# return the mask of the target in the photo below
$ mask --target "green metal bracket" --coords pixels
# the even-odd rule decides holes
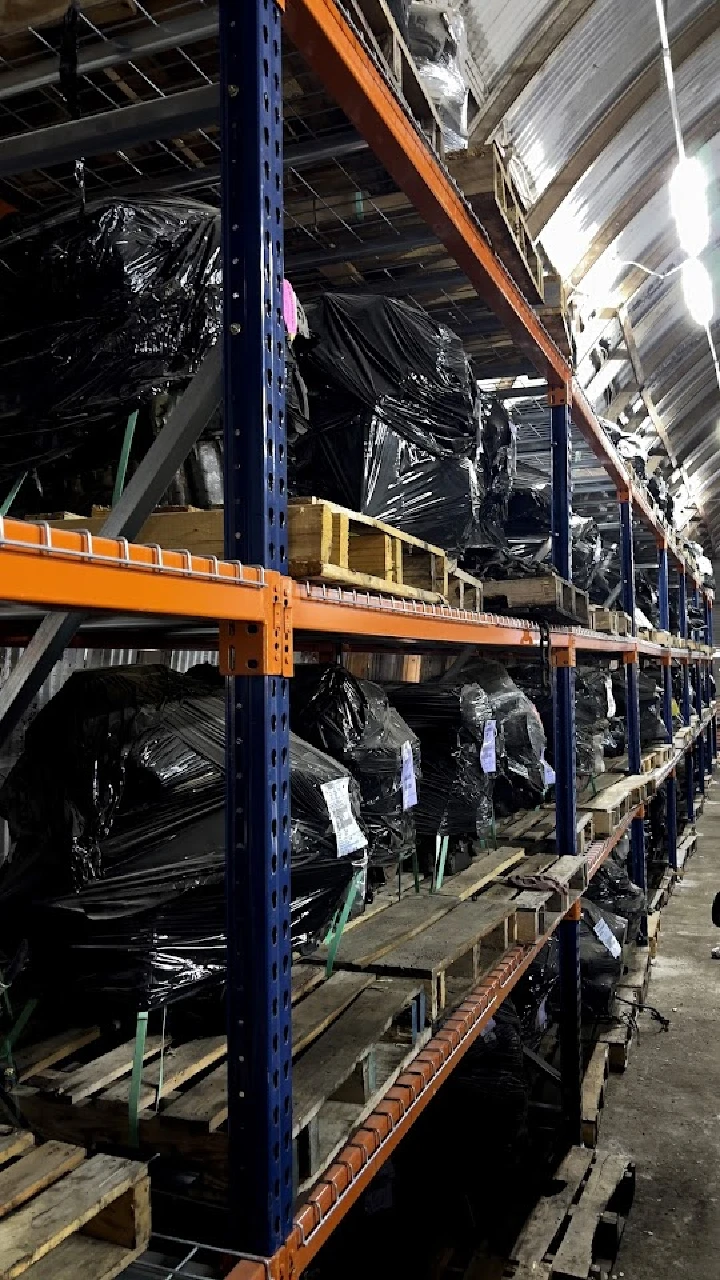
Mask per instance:
[[[28,470],[25,470],[18,478],[13,485],[8,494],[0,506],[0,517],[7,516],[18,493],[28,474]]]
[[[139,1146],[138,1110],[146,1043],[148,1019],[148,1012],[138,1012],[132,1073],[128,1106],[129,1144],[134,1147]]]
[[[442,886],[444,877],[449,846],[449,837],[443,837],[436,835],[436,849],[434,870],[432,887],[431,892],[438,892]]]
[[[120,498],[124,489],[131,449],[139,411],[135,410],[129,415],[126,426],[115,481],[112,498],[112,507],[116,505]]]
[[[345,901],[336,923],[334,922],[325,939],[329,949],[326,967],[326,977],[331,977],[335,960],[342,935],[354,903],[355,898],[366,870],[361,869],[354,876],[348,889]]]

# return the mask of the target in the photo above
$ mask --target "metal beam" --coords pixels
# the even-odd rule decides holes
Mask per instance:
[[[538,236],[570,192],[617,134],[664,83],[661,54],[657,53],[648,59],[640,72],[619,95],[554,178],[527,215],[528,224],[532,237]],[[704,43],[720,28],[720,5],[711,2],[709,6],[684,25],[671,39],[672,60],[675,72]]]
[[[205,357],[190,385],[172,411],[165,426],[134,473],[118,503],[110,512],[100,532],[103,536],[133,540],[138,534],[220,402],[222,385],[220,348],[216,345]],[[79,612],[46,615],[0,692],[0,742],[6,739],[18,722],[87,615]]]
[[[127,33],[114,34],[105,39],[82,46],[78,53],[78,74],[83,75],[160,53],[183,45],[210,38],[218,38],[218,12],[215,6],[201,9],[187,16]],[[0,82],[0,101],[21,93],[31,92],[57,82],[59,74],[59,56],[50,54],[41,61],[33,63],[16,71],[5,71]]]
[[[594,0],[556,0],[533,27],[528,36],[495,82],[489,96],[481,106],[479,113],[471,123],[470,144],[483,142],[491,136],[513,104],[539,71],[543,69],[553,52],[591,8]]]
[[[597,231],[582,257],[570,274],[570,284],[577,287],[608,247],[616,240],[629,224],[660,190],[668,184],[677,162],[677,152],[674,140],[661,156],[654,158],[648,171],[639,177],[630,194],[613,212]],[[685,146],[689,154],[694,154],[720,131],[720,102],[716,102],[714,106],[696,120],[694,124],[685,130]]]
[[[219,89],[217,85],[208,85],[164,97],[117,108],[78,120],[67,121],[0,140],[0,177],[7,177],[30,170],[109,153],[147,141],[179,135],[217,124],[219,117]],[[286,150],[285,165],[298,170],[367,150],[367,143],[354,129],[345,129],[328,137],[291,144]],[[196,170],[188,170],[188,179],[194,181]],[[200,181],[206,180],[204,171],[197,171]]]

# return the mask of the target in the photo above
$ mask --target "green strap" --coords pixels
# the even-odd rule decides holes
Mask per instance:
[[[345,901],[337,923],[329,940],[329,947],[326,968],[326,978],[331,976],[337,952],[341,938],[364,874],[364,870],[360,869],[354,877],[348,889]]]
[[[436,850],[432,892],[437,892],[441,888],[443,883],[449,844],[449,836],[441,837],[437,834],[436,839]]]
[[[138,1013],[137,1020],[135,1046],[128,1107],[129,1129],[129,1144],[134,1147],[139,1146],[138,1110],[147,1035],[148,1011]]]
[[[131,448],[139,411],[135,410],[129,415],[126,426],[115,481],[112,498],[112,507],[116,505],[120,498],[124,489]]]
[[[12,1054],[14,1045],[28,1022],[38,1003],[37,999],[33,998],[26,1003],[15,1023],[3,1040],[0,1049],[0,1055],[6,1059],[9,1065],[12,1065]],[[6,987],[4,991],[8,1012],[11,1008]]]
[[[3,517],[7,515],[22,485],[28,474],[26,469],[18,478],[13,485],[7,496],[0,506],[0,516]]]

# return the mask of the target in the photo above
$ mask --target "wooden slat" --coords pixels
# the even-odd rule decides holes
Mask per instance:
[[[520,849],[499,848],[486,856],[480,855],[472,861],[471,865],[445,881],[439,893],[447,897],[451,897],[459,901],[464,901],[490,884],[524,859],[524,851]]]
[[[511,1252],[513,1261],[530,1266],[541,1263],[566,1216],[579,1187],[587,1173],[593,1158],[593,1152],[579,1147],[573,1147],[555,1175],[554,1181],[559,1187],[554,1194],[542,1198],[526,1223]]]
[[[0,1132],[0,1166],[13,1159],[23,1154],[34,1146],[35,1140],[33,1134],[28,1130],[17,1130],[13,1129],[8,1132]]]
[[[293,1056],[298,1054],[322,1033],[374,980],[373,975],[339,970],[327,981],[311,993],[292,1010],[292,1040]]]
[[[399,1012],[408,1005],[421,988],[421,984],[411,981],[391,979],[377,982],[360,994],[352,1006],[334,1023],[320,1040],[316,1040],[295,1065],[293,1075],[293,1134],[307,1125],[323,1104],[351,1075],[355,1067],[384,1035]]]
[[[372,967],[378,970],[408,971],[430,977],[462,956],[474,942],[481,940],[514,913],[512,890],[489,889],[477,903],[471,901],[460,904],[450,913],[420,933],[392,948],[379,959],[372,961]]]
[[[204,1079],[181,1095],[164,1110],[163,1116],[175,1120],[199,1125],[213,1132],[224,1123],[228,1116],[227,1095],[227,1063],[223,1064],[209,1073]]]
[[[28,1268],[23,1274],[23,1280],[115,1280],[145,1249],[144,1245],[136,1249],[130,1249],[107,1241],[99,1240],[79,1233],[69,1237],[45,1256]]]
[[[116,1199],[147,1177],[146,1166],[138,1162],[105,1155],[98,1155],[86,1161],[61,1180],[42,1192],[31,1203],[20,1209],[5,1223],[0,1234],[0,1280],[13,1280],[65,1239],[87,1224]]]
[[[79,1050],[99,1038],[101,1029],[94,1027],[72,1029],[17,1051],[14,1058],[18,1081],[22,1082],[30,1077],[47,1069],[71,1056]]]
[[[348,936],[343,935],[338,949],[336,962],[338,966],[352,965],[360,968],[381,957],[399,942],[413,936],[450,911],[457,901],[454,897],[439,895],[409,893],[387,910],[376,915],[363,926],[358,925]]]
[[[151,1063],[143,1072],[138,1107],[140,1111],[156,1103],[162,1075],[160,1098],[175,1090],[226,1055],[227,1043],[225,1035],[197,1039],[171,1049],[155,1062]],[[126,1077],[102,1092],[101,1097],[104,1102],[128,1104],[131,1082],[130,1077]]]
[[[135,1045],[135,1041],[131,1040],[69,1073],[56,1083],[54,1091],[75,1103],[100,1091],[118,1078],[132,1070]],[[158,1054],[163,1046],[163,1036],[147,1036],[144,1056],[144,1062]],[[170,1043],[166,1036],[164,1044]]]
[[[85,1158],[85,1152],[83,1148],[56,1141],[51,1141],[35,1148],[19,1160],[0,1171],[0,1218],[4,1218],[26,1201],[81,1164]]]

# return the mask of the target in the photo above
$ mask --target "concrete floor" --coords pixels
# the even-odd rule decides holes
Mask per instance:
[[[720,943],[720,931],[713,928],[710,917],[712,899],[720,887],[720,784],[711,785],[698,829],[701,840],[662,917],[659,947],[647,1000],[672,1020],[667,1034],[645,1012],[640,1019],[640,1034],[633,1044],[627,1072],[611,1077],[600,1132],[600,1145],[628,1153],[637,1165],[637,1191],[614,1273],[628,1280],[657,1280],[686,1275],[696,1280],[717,1280],[720,1275],[720,961],[710,959],[711,947]]]

